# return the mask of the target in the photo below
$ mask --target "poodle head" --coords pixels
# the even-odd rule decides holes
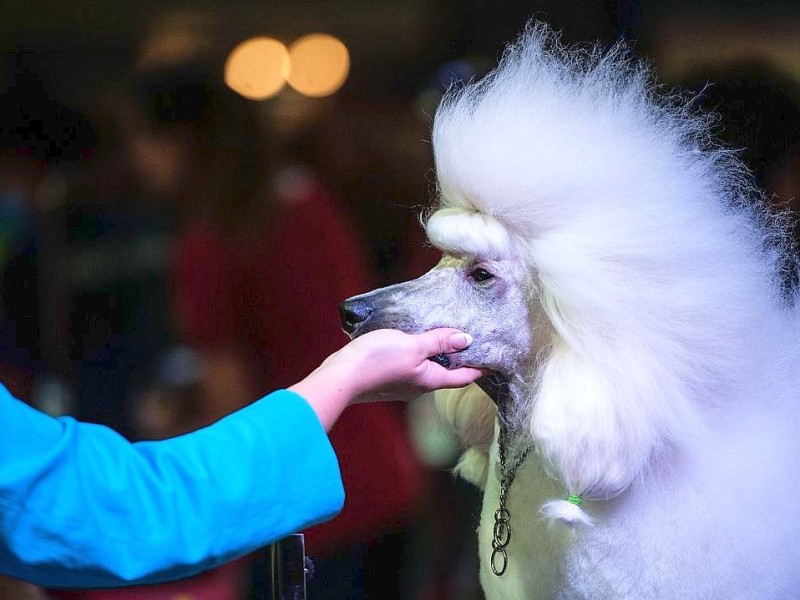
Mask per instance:
[[[445,252],[439,264],[421,277],[350,298],[340,305],[340,314],[344,330],[353,337],[381,328],[393,328],[409,333],[416,333],[439,327],[453,327],[469,333],[474,339],[473,344],[462,352],[437,359],[448,367],[473,366],[488,368],[509,379],[526,371],[533,346],[529,301],[533,287],[529,272],[513,251],[513,244],[506,231],[490,217],[477,213],[459,213],[444,209],[433,215],[427,223],[428,237]]]

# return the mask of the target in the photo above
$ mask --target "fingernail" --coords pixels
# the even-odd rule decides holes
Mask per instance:
[[[471,345],[473,341],[472,336],[467,333],[455,333],[450,335],[450,340],[451,344],[457,348],[465,348]]]

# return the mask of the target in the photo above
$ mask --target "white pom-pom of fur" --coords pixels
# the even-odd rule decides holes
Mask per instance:
[[[466,448],[453,472],[480,488],[485,490],[489,467],[489,449],[493,440],[496,409],[495,405],[478,386],[473,384],[464,388],[449,390],[440,390],[434,393],[435,406],[444,421],[450,424]]]
[[[425,226],[427,235],[432,244],[445,252],[457,255],[478,256],[484,259],[499,260],[513,256],[513,246],[507,229],[491,216],[480,212],[453,207],[439,209],[430,216]]]
[[[578,505],[566,500],[551,500],[544,503],[540,509],[540,513],[552,523],[559,521],[574,526],[582,525],[589,526],[593,525],[591,517],[582,510]]]
[[[489,469],[489,455],[474,447],[469,447],[462,455],[454,469],[454,473],[481,489],[485,489],[487,481]]]
[[[496,413],[496,407],[490,398],[474,383],[466,387],[458,389],[447,389],[434,392],[434,401],[437,412],[441,415],[445,422],[450,424],[464,445],[468,447],[476,447],[487,455],[493,439]]]

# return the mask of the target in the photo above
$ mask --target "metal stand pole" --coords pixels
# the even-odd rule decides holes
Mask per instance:
[[[303,534],[293,534],[274,543],[269,547],[270,565],[270,576],[272,595],[272,600],[306,600],[306,587],[307,569]]]

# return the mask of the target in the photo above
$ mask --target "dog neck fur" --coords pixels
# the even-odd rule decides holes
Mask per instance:
[[[569,493],[604,502],[625,491],[671,453],[680,452],[704,434],[703,425],[723,402],[730,402],[753,368],[754,341],[780,326],[779,261],[786,232],[767,215],[739,159],[709,142],[707,119],[695,116],[679,99],[654,95],[647,68],[628,59],[622,46],[604,54],[594,49],[566,49],[546,27],[533,24],[503,58],[498,69],[482,80],[448,94],[436,114],[433,137],[440,205],[426,225],[431,241],[445,251],[469,255],[517,256],[527,264],[539,290],[536,300],[553,328],[546,352],[532,358],[527,391],[519,401],[541,457]],[[545,515],[569,521],[577,518],[562,503],[543,507]]]

